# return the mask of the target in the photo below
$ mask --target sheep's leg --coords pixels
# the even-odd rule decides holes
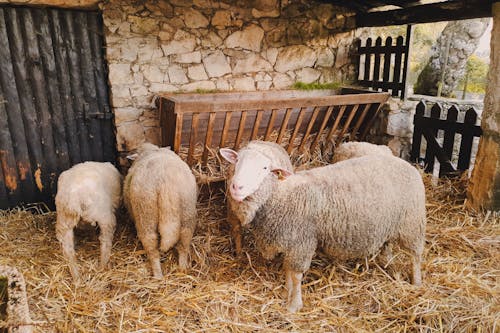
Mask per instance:
[[[386,243],[385,243],[378,257],[383,267],[387,267],[387,266],[393,258],[392,248],[392,244],[388,242]]]
[[[114,215],[110,214],[107,218],[102,221],[98,222],[100,229],[100,234],[99,238],[100,242],[100,269],[105,269],[108,265],[111,254],[112,243],[114,234],[116,227],[116,219]]]
[[[301,291],[301,284],[303,273],[291,270],[287,270],[286,274],[287,276],[287,284],[289,284],[288,280],[288,276],[292,277],[291,278],[290,298],[287,303],[287,309],[290,313],[294,313],[300,310],[303,305]]]
[[[417,253],[412,255],[412,284],[416,285],[418,286],[422,284],[421,269],[422,254],[421,253]]]
[[[57,238],[61,244],[62,250],[64,256],[68,262],[69,267],[72,277],[75,282],[79,280],[79,273],[76,261],[76,256],[74,248],[74,236],[73,229],[66,228],[62,231],[60,228],[56,228]],[[57,224],[60,225],[60,223]]]
[[[140,235],[139,236],[140,239],[146,252],[151,265],[154,278],[160,279],[164,278],[163,277],[162,271],[160,263],[160,253],[158,247],[158,236],[156,232],[151,232],[151,233]]]
[[[235,252],[237,256],[241,256],[242,252],[242,237],[241,224],[239,220],[235,215],[235,214],[231,212],[231,208],[229,206],[228,209],[227,219],[231,226],[231,235],[233,239],[235,246]]]
[[[189,252],[192,238],[194,230],[191,228],[182,228],[180,234],[180,239],[177,245],[177,249],[179,258],[178,257],[179,263],[179,269],[184,272],[188,270],[190,265],[189,262]]]
[[[285,283],[286,293],[287,303],[289,303],[292,297],[293,281],[292,276],[292,272],[290,269],[286,269],[285,272],[286,278]]]

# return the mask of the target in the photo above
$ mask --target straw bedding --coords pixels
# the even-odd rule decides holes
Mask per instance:
[[[34,329],[38,332],[248,332],[253,331],[278,332],[285,331],[320,332],[498,332],[500,325],[500,217],[494,214],[472,214],[464,209],[464,181],[440,181],[436,186],[426,176],[428,220],[427,238],[423,266],[423,286],[416,287],[407,283],[409,266],[404,255],[398,255],[387,268],[380,267],[375,260],[340,262],[317,255],[303,282],[304,309],[297,314],[291,315],[284,310],[283,285],[284,278],[280,270],[280,261],[266,262],[255,251],[251,237],[247,234],[243,258],[234,258],[224,208],[224,197],[219,189],[199,202],[199,225],[192,244],[192,268],[186,275],[176,271],[176,253],[164,254],[162,263],[166,276],[161,282],[151,278],[146,256],[125,213],[119,218],[120,224],[116,232],[111,261],[113,268],[98,272],[99,243],[94,229],[78,233],[76,250],[84,282],[78,286],[73,285],[54,233],[55,213],[18,209],[0,212],[0,264],[16,266],[25,276],[32,319],[40,324]]]

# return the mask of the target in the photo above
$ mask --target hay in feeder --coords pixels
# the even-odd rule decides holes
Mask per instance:
[[[29,211],[21,209],[0,212],[0,247],[2,251],[0,264],[15,266],[25,275],[31,316],[38,323],[35,332],[252,332],[256,331],[275,332],[289,331],[314,332],[496,332],[500,324],[500,220],[498,213],[472,214],[464,209],[464,180],[443,180],[434,185],[429,177],[425,176],[428,216],[427,239],[423,263],[423,284],[420,288],[409,284],[409,263],[406,256],[398,255],[387,268],[380,267],[375,260],[339,262],[319,254],[314,258],[311,268],[305,275],[303,286],[304,308],[298,314],[288,314],[284,308],[285,301],[280,259],[268,263],[256,252],[251,236],[247,235],[243,258],[235,258],[225,217],[224,196],[215,190],[211,196],[199,203],[199,224],[194,237],[191,251],[192,267],[186,275],[176,270],[176,253],[170,252],[161,257],[166,278],[160,281],[152,279],[146,256],[128,219],[122,216],[115,237],[111,260],[112,270],[98,271],[99,244],[95,230],[78,234],[76,251],[84,283],[74,286],[54,234],[55,213],[33,214]]]

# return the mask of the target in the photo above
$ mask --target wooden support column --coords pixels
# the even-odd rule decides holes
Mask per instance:
[[[488,81],[484,103],[484,110],[482,114],[482,123],[483,135],[480,141],[479,148],[467,195],[469,207],[477,210],[482,209],[500,212],[500,2],[496,2],[492,5],[493,21],[493,29],[491,35],[491,45],[490,66],[488,76]]]

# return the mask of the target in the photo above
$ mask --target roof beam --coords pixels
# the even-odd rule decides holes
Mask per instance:
[[[436,3],[420,5],[408,8],[379,12],[361,13],[357,13],[354,18],[356,27],[371,27],[410,24],[423,23],[429,23],[443,21],[468,19],[486,17],[492,17],[492,5],[496,0],[472,0],[464,1],[451,1]]]

